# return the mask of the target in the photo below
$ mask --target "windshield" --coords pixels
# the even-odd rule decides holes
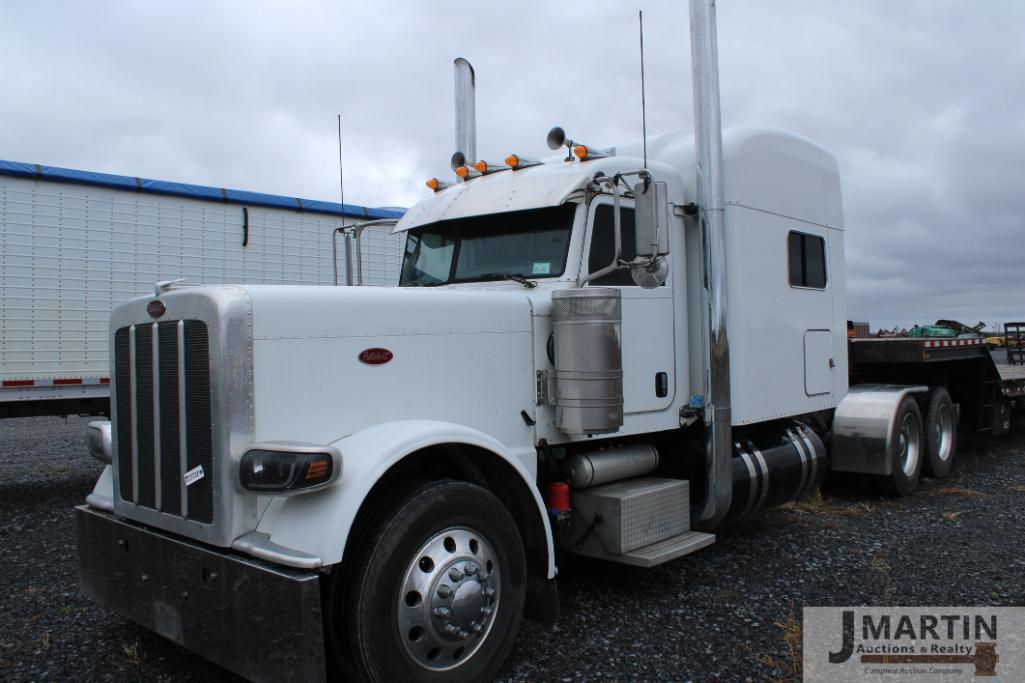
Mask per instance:
[[[576,204],[562,206],[472,217],[435,223],[408,231],[400,282],[400,286],[433,286],[459,282],[500,280],[514,278],[543,278],[560,276],[564,272]]]

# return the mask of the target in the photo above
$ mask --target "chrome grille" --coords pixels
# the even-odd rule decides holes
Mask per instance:
[[[213,524],[215,465],[211,427],[212,422],[209,338],[206,323],[196,320],[173,320],[127,326],[116,331],[114,342],[114,373],[119,493],[122,501],[205,524]],[[187,488],[184,482],[185,473],[201,465],[204,476]]]

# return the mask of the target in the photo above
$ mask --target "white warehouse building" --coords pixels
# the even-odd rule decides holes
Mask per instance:
[[[156,282],[184,278],[186,283],[250,283],[328,285],[345,282],[346,240],[334,236],[337,228],[376,219],[399,218],[403,211],[116,175],[0,160],[0,416],[106,411],[109,392],[108,324],[112,307],[135,296],[153,291]],[[397,284],[403,241],[386,230],[366,230],[362,236],[362,271],[366,285]]]

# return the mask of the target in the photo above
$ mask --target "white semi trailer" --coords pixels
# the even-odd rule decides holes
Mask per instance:
[[[0,160],[0,417],[80,413],[109,415],[109,317],[114,305],[154,290],[154,282],[182,278],[188,283],[333,284],[338,263],[345,263],[345,242],[332,238],[337,227],[371,219],[397,219],[403,212],[305,199]],[[367,284],[393,284],[398,281],[402,242],[380,231],[372,231],[361,244],[362,269]]]
[[[1025,380],[999,377],[984,348],[972,340],[846,340],[844,226],[837,161],[817,144],[791,133],[747,127],[720,135],[712,3],[694,0],[691,5],[696,134],[667,133],[639,142],[596,151],[553,129],[548,142],[565,152],[539,162],[511,154],[504,164],[459,165],[454,185],[430,181],[436,193],[409,209],[395,228],[406,244],[399,288],[248,286],[169,287],[116,308],[112,319],[113,421],[91,425],[91,450],[109,463],[78,515],[81,582],[86,595],[229,669],[254,680],[318,680],[339,671],[361,680],[405,681],[484,680],[493,677],[512,647],[521,617],[552,620],[557,614],[557,550],[647,568],[713,544],[716,527],[812,490],[829,470],[899,494],[910,493],[923,471],[942,477],[955,457],[957,416],[977,427],[1002,431]]]

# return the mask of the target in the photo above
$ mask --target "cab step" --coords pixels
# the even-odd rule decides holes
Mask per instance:
[[[694,531],[688,531],[679,535],[618,556],[606,558],[620,563],[649,568],[683,556],[713,544],[715,540],[715,535]]]

